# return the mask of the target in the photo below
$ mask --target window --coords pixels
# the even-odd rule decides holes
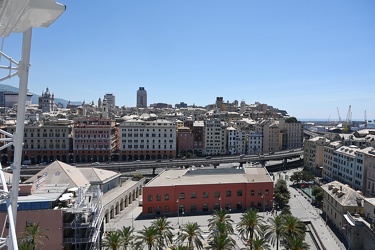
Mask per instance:
[[[237,196],[240,197],[242,196],[242,190],[237,190]]]
[[[269,189],[266,189],[265,191],[265,195],[269,195]]]
[[[193,213],[197,212],[197,205],[196,204],[192,204],[190,208],[190,212],[194,212]]]
[[[166,213],[169,212],[169,206],[165,206],[165,209],[164,210]]]
[[[204,203],[206,204],[203,204],[202,209],[203,213],[204,212],[208,211],[208,204]]]
[[[161,200],[161,196],[162,195],[158,194],[156,196],[156,201],[160,201]]]
[[[179,195],[179,199],[185,199],[185,193],[180,193]]]
[[[220,192],[219,191],[215,191],[214,194],[215,199],[216,198],[220,198]]]
[[[232,191],[228,190],[226,192],[226,197],[231,197],[231,192]]]
[[[165,199],[166,201],[169,200],[169,194],[165,194]]]
[[[203,198],[208,198],[209,196],[208,192],[203,192]]]
[[[251,196],[254,196],[255,191],[253,190],[251,190]]]
[[[214,210],[219,210],[220,208],[220,204],[219,203],[215,203],[214,206]]]
[[[262,190],[258,190],[258,196],[262,196]]]
[[[192,192],[191,195],[191,199],[196,199],[197,197],[197,196],[196,192]]]
[[[148,201],[152,201],[152,195],[148,195]]]
[[[152,207],[148,207],[148,213],[152,213]]]

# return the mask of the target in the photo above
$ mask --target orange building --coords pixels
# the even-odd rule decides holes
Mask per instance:
[[[248,165],[244,165],[244,168],[237,169],[231,168],[211,168],[167,170],[161,173],[145,185],[143,189],[143,214],[171,214],[180,213],[191,214],[203,212],[207,212],[222,208],[233,211],[251,208],[255,208],[260,211],[269,210],[273,207],[273,182],[267,170],[261,167],[255,167]]]

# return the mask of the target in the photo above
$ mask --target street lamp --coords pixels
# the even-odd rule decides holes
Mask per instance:
[[[177,199],[177,205],[178,217],[178,221],[177,225],[179,225],[179,199]]]
[[[221,197],[220,195],[219,199],[220,211],[222,207],[221,206]]]
[[[265,216],[265,195],[262,195],[261,197],[263,200],[263,206],[264,218]]]

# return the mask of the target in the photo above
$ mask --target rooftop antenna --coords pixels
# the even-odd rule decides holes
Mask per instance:
[[[41,27],[48,27],[65,11],[66,6],[55,2],[55,0],[19,0],[15,1],[9,0],[3,0],[0,9],[0,37],[7,37],[12,33],[23,32],[21,60],[17,62],[0,50],[0,56],[8,60],[9,65],[0,65],[0,69],[8,70],[8,74],[4,77],[0,78],[0,82],[18,75],[19,79],[19,86],[16,130],[13,134],[0,130],[1,133],[8,137],[0,139],[5,143],[0,148],[1,150],[14,144],[14,153],[13,174],[12,185],[9,193],[1,166],[0,164],[0,176],[2,183],[2,191],[4,195],[0,202],[6,203],[9,223],[9,237],[5,238],[0,238],[0,248],[7,247],[11,250],[18,250],[16,233],[17,207],[22,152],[25,112],[27,92],[28,76],[30,64],[30,54],[31,48],[32,28]]]

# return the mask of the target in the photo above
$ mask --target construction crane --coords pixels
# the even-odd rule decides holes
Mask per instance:
[[[337,109],[339,121],[341,124],[341,118],[338,106]]]
[[[345,132],[349,132],[350,130],[351,120],[352,114],[351,109],[351,105],[349,105],[349,106],[346,119],[344,127],[343,131],[344,130]]]

